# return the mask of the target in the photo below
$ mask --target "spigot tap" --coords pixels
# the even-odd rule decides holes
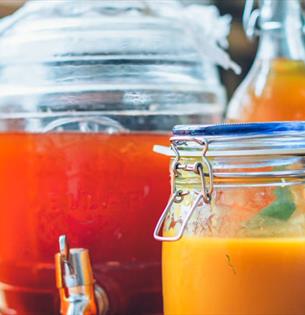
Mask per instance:
[[[68,243],[66,235],[59,236],[59,247],[60,251],[55,255],[56,277],[56,284],[59,291],[60,299],[60,311],[62,315],[105,315],[108,308],[108,300],[105,291],[95,285],[88,249],[78,248],[70,249]]]

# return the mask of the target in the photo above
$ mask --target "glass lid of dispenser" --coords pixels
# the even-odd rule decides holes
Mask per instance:
[[[202,121],[213,122],[220,119],[224,109],[225,97],[224,90],[219,80],[215,64],[222,63],[226,68],[235,66],[217,43],[219,39],[204,49],[198,49],[198,34],[195,30],[204,30],[204,23],[198,21],[194,8],[187,14],[181,14],[188,9],[175,1],[77,1],[30,1],[12,16],[4,19],[0,24],[0,109],[1,117],[11,119],[29,117],[50,118],[67,113],[72,116],[76,110],[78,115],[100,111],[108,117],[120,115],[115,121],[124,126],[131,116],[174,115],[182,114],[207,116]],[[33,131],[41,130],[41,125],[28,124],[11,124],[10,128],[23,129]],[[147,129],[147,119],[130,124],[134,130]],[[162,127],[162,118],[157,125],[149,129],[169,130],[172,126],[168,120]],[[205,50],[215,57],[214,61],[203,55]],[[228,24],[228,18],[220,24]]]

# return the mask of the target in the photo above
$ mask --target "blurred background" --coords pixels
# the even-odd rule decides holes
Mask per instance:
[[[237,86],[241,82],[243,78],[247,73],[253,61],[256,50],[257,41],[255,40],[251,42],[246,38],[242,25],[242,14],[245,1],[243,0],[180,0],[187,5],[194,3],[201,4],[211,3],[209,4],[216,4],[222,14],[230,14],[233,18],[231,28],[231,33],[229,39],[230,46],[229,51],[231,56],[234,61],[237,61],[242,68],[242,74],[238,76],[231,71],[223,71],[221,72],[223,82],[226,87],[229,99]],[[0,18],[15,12],[14,11],[26,0],[0,0]],[[53,0],[35,0],[38,1],[55,1]],[[113,0],[118,1],[120,0]],[[154,0],[147,0],[152,1]]]

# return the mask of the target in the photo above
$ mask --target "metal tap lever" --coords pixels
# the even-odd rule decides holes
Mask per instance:
[[[95,284],[88,249],[78,248],[70,249],[66,235],[59,236],[59,247],[60,251],[55,256],[56,278],[56,284],[60,294],[61,312],[62,315],[104,315],[108,308],[108,299],[105,292],[100,288],[95,286]]]

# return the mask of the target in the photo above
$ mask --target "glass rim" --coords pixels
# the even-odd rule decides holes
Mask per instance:
[[[176,125],[173,129],[173,136],[201,136],[213,139],[214,138],[223,137],[224,139],[229,136],[233,138],[236,137],[255,137],[281,135],[293,134],[303,132],[305,137],[305,121],[282,121],[278,122],[256,122],[234,123],[207,124],[205,125]]]
[[[203,143],[209,146],[205,153],[207,157],[245,156],[294,155],[305,155],[305,121],[299,122],[277,122],[255,123],[228,123],[209,125],[179,125],[174,127],[171,142],[175,144],[180,156],[193,157],[202,156]],[[156,146],[155,151],[167,155],[174,155],[169,151]]]

